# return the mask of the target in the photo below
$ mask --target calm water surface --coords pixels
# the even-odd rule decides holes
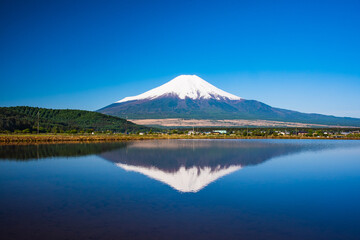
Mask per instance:
[[[0,239],[348,239],[360,239],[360,141],[290,140],[162,140],[119,143],[36,145],[0,146]]]

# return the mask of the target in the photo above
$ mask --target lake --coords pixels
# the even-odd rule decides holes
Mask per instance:
[[[0,239],[302,239],[360,239],[360,141],[328,140],[152,140],[146,141],[107,143],[29,145],[0,145]]]

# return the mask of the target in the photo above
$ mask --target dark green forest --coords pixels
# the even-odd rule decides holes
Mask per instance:
[[[134,133],[140,131],[145,131],[149,129],[143,126],[137,125],[124,119],[95,112],[80,110],[75,110],[63,109],[65,110],[40,108],[34,107],[20,106],[18,107],[0,107],[0,132],[7,133],[12,132],[33,133],[37,133],[38,127],[39,124],[39,132],[44,133],[74,133],[109,132]]]

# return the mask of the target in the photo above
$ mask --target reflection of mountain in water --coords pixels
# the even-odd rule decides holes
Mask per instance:
[[[193,167],[189,168],[181,167],[175,172],[166,172],[154,167],[146,168],[148,167],[134,166],[118,163],[116,165],[128,171],[132,171],[141,173],[149,177],[157,180],[167,184],[177,190],[181,192],[197,192],[212,182],[224,176],[241,169],[241,166],[231,166],[223,168],[219,166],[213,170],[209,167]]]
[[[338,143],[332,144],[334,141],[303,141],[253,140],[156,140],[150,141],[99,143],[68,144],[22,145],[0,145],[0,159],[20,161],[24,161],[57,157],[73,157],[97,154],[101,157],[128,171],[138,172],[152,178],[167,184],[178,191],[185,192],[197,192],[212,182],[222,177],[247,166],[259,164],[275,157],[297,153],[302,151],[351,146],[351,143],[343,144]]]
[[[183,192],[197,192],[212,182],[222,177],[247,166],[259,164],[275,157],[299,152],[304,150],[319,149],[326,147],[325,144],[318,145],[314,144],[303,144],[287,142],[255,141],[189,140],[163,140],[161,141],[147,141],[130,143],[126,148],[112,151],[100,154],[101,157],[114,163],[127,171],[131,171],[138,172],[169,185],[176,190]]]

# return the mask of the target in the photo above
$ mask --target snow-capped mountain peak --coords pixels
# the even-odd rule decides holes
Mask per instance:
[[[159,97],[168,96],[175,96],[181,99],[189,98],[194,99],[211,99],[211,98],[219,100],[227,99],[230,100],[240,100],[241,98],[220,89],[207,82],[201,78],[195,75],[181,75],[158,87],[139,95],[125,98],[116,102],[119,103],[131,101],[147,99],[151,100]]]

